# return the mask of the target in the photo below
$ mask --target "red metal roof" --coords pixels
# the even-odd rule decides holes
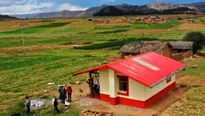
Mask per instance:
[[[118,60],[118,61],[107,64],[93,68],[88,69],[80,72],[74,73],[74,75],[73,76],[88,72],[101,69],[102,68],[108,68],[113,69],[113,70],[131,78],[149,87],[153,87],[158,84],[162,81],[170,77],[176,73],[184,69],[185,68],[185,64],[179,62],[167,57],[161,55],[154,52],[148,52],[143,54],[132,57],[128,59]]]

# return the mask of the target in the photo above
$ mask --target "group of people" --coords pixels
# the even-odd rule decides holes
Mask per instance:
[[[98,84],[94,84],[93,79],[87,79],[87,84],[88,84],[90,85],[88,86],[93,85],[92,88],[93,93],[94,97],[98,97],[100,93],[100,86]],[[90,84],[91,83],[93,84]]]
[[[65,87],[64,85],[59,85],[59,89],[58,90],[59,94],[59,98],[64,105],[65,105],[65,101],[67,97],[68,100],[66,101],[71,102],[72,90],[71,84],[69,84]],[[59,112],[58,105],[58,103],[57,98],[54,98],[54,103],[53,101],[54,109],[54,113],[55,111]]]
[[[65,101],[67,97],[68,100],[66,101],[71,102],[72,90],[72,88],[70,84],[66,85],[68,86],[59,85],[59,89],[58,90],[59,94],[59,98],[64,105],[65,105]],[[25,100],[26,114],[29,115],[30,113],[30,103],[31,105],[30,100],[28,94],[25,98]],[[58,108],[58,99],[55,97],[52,102],[53,102],[54,110],[54,112],[58,112],[58,113],[60,112]]]
[[[59,98],[63,104],[64,102],[65,104],[65,99],[68,98],[68,102],[71,102],[72,89],[70,84],[68,84],[67,87],[63,86],[64,85],[59,85],[59,89],[58,90],[59,94]]]

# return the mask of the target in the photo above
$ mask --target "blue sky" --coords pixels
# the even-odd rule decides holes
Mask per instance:
[[[0,14],[27,14],[45,12],[57,11],[66,10],[72,10],[70,11],[77,10],[84,10],[90,7],[104,5],[104,4],[109,5],[123,4],[123,3],[136,5],[140,5],[149,4],[157,1],[159,2],[178,3],[186,3],[201,2],[205,2],[205,0],[0,0]]]

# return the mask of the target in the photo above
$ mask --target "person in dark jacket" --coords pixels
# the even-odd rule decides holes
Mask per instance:
[[[55,112],[56,111],[59,113],[60,112],[58,108],[58,103],[57,98],[54,98],[54,103],[53,101],[54,109],[54,114]]]
[[[66,90],[68,97],[68,102],[71,102],[72,90],[71,85],[69,83],[67,87],[66,86]]]
[[[63,104],[64,102],[65,104],[66,95],[66,91],[64,86],[62,85],[60,85],[59,88],[58,93],[59,91],[59,98]]]
[[[30,101],[29,96],[26,96],[25,99],[25,101],[26,113],[28,116],[30,113]]]

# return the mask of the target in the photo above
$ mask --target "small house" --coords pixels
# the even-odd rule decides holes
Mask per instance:
[[[118,18],[117,17],[116,22],[121,23],[119,22],[123,22],[126,21],[122,18]]]
[[[90,22],[94,20],[91,18],[88,19],[89,23]]]
[[[105,20],[101,19],[95,19],[94,18],[93,23],[98,24],[106,23],[105,22]]]
[[[188,19],[189,24],[190,23],[194,23],[196,21],[193,19]]]
[[[189,58],[193,56],[193,52],[194,42],[182,41],[172,41],[168,42],[168,43],[171,48],[171,58],[175,59],[176,60],[182,60],[186,58]]]
[[[138,41],[136,42],[131,42],[122,46],[119,51],[119,53],[121,53],[122,58],[128,58],[126,57],[142,54],[148,52],[153,51],[162,55],[169,57],[171,57],[171,51],[169,45],[166,43],[158,41]]]
[[[120,53],[122,58],[126,58],[130,56],[138,55],[143,53],[153,51],[165,56],[172,58],[176,60],[183,60],[185,58],[189,58],[193,56],[193,47],[194,43],[193,42],[179,41],[170,41],[166,42],[154,41],[141,41],[137,42],[132,42],[124,45],[120,48],[119,53]]]
[[[205,19],[201,19],[200,21],[201,23],[205,23]]]
[[[89,78],[90,96],[91,98],[95,98],[104,101],[108,102],[113,105],[121,104],[126,105],[142,108],[146,108],[154,103],[174,89],[176,86],[176,73],[184,69],[186,64],[181,63],[169,58],[154,52],[148,52],[146,53],[129,58],[106,64],[92,68],[78,72],[74,73],[73,77],[74,76],[84,73],[89,72],[90,80]],[[94,89],[97,85],[99,89]]]

